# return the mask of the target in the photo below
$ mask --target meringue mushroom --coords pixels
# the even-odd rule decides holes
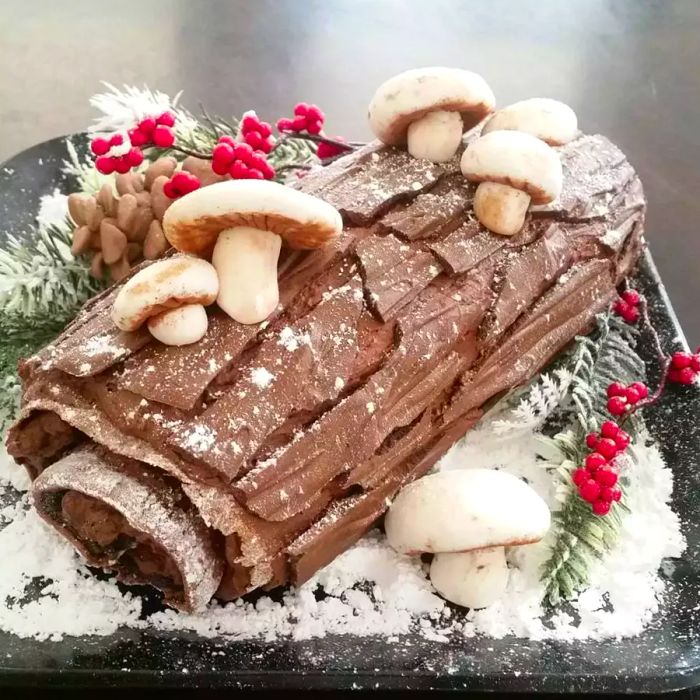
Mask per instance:
[[[528,133],[542,140],[552,146],[560,146],[566,144],[576,136],[578,128],[576,115],[572,108],[562,102],[548,98],[531,98],[511,104],[495,112],[486,122],[482,130],[482,135],[499,130],[514,130]]]
[[[466,469],[444,471],[428,475],[406,486],[398,495],[390,507],[385,520],[385,529],[389,544],[397,551],[408,554],[435,553],[430,573],[435,589],[448,600],[467,607],[485,607],[496,601],[505,591],[508,579],[504,548],[534,543],[542,539],[550,525],[550,512],[542,498],[525,482],[506,472],[487,469]]]
[[[177,200],[168,208],[163,220],[163,230],[169,242],[178,250],[211,257],[220,281],[217,303],[227,314],[240,323],[253,324],[265,320],[279,303],[277,264],[283,239],[291,248],[304,249],[319,248],[336,238],[342,230],[342,219],[337,210],[323,200],[271,181],[255,180],[232,180],[215,184],[194,191]]]
[[[561,191],[563,178],[561,162],[556,151],[532,134],[516,131],[503,130],[491,132],[476,139],[465,150],[461,160],[461,171],[468,180],[481,183],[477,188],[474,200],[474,211],[479,221],[490,230],[501,235],[514,235],[522,228],[530,203],[545,204],[557,198]]]
[[[163,343],[171,345],[183,345],[198,341],[206,332],[208,324],[204,306],[214,303],[219,290],[219,283],[216,271],[209,262],[190,256],[179,255],[161,260],[147,266],[132,276],[120,289],[114,301],[111,314],[115,325],[123,331],[134,331],[148,321],[152,334]]]
[[[424,158],[436,163],[450,160],[455,154],[461,142],[463,132],[472,127],[493,110],[496,101],[492,91],[481,75],[465,70],[442,67],[429,67],[406,71],[389,79],[378,88],[369,106],[369,124],[376,136],[384,143],[390,145],[400,145],[406,143],[409,153],[416,158]]]

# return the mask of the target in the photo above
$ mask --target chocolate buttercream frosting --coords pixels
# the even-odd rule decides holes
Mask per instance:
[[[208,333],[199,343],[184,347],[164,347],[145,332],[123,333],[114,327],[108,314],[119,284],[91,301],[59,338],[20,366],[24,385],[22,412],[8,436],[8,450],[32,474],[35,507],[93,565],[110,569],[127,582],[148,583],[164,590],[167,603],[186,610],[200,610],[213,595],[229,600],[252,590],[302,582],[368,531],[401,486],[426,473],[460,436],[479,420],[486,402],[533,376],[576,335],[588,331],[595,317],[616,295],[615,287],[634,267],[642,248],[645,202],[640,180],[620,150],[602,136],[581,136],[559,150],[564,170],[564,188],[557,202],[532,209],[520,234],[507,238],[490,233],[475,220],[472,207],[474,187],[459,174],[458,159],[438,165],[412,158],[403,150],[374,143],[309,174],[295,187],[332,203],[343,215],[345,231],[330,247],[308,252],[287,252],[280,262],[280,306],[265,323],[244,327],[213,307]]]

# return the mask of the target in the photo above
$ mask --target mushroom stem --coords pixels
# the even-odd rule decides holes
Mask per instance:
[[[409,152],[413,157],[426,159],[436,163],[448,161],[454,156],[462,140],[463,128],[463,121],[459,112],[439,111],[430,112],[409,125],[407,135],[407,147]]]
[[[490,606],[500,598],[506,590],[508,579],[508,570],[503,547],[493,548],[461,553],[438,553],[433,559],[430,570],[431,582],[440,595],[453,603],[470,608],[482,608]]]
[[[509,186],[494,182],[483,182],[477,187],[473,205],[476,216],[480,223],[493,232],[498,234],[510,236],[519,232],[523,225],[532,198],[527,193]]]
[[[253,324],[265,320],[276,307],[279,301],[279,294],[277,278],[277,265],[281,247],[281,238],[276,234],[260,229],[244,226],[222,230],[213,251],[212,263],[218,273],[220,285],[217,303],[233,319],[244,324]]]
[[[148,329],[154,337],[165,345],[176,346],[183,346],[197,342],[203,338],[208,328],[208,318],[204,307],[200,304],[189,304],[177,308],[168,310],[154,316],[148,320]]]

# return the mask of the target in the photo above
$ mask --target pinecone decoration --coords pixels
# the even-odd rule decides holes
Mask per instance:
[[[70,195],[68,199],[69,213],[76,225],[71,250],[74,255],[89,255],[92,259],[90,269],[92,275],[101,279],[108,269],[111,280],[116,281],[126,276],[132,267],[145,259],[151,260],[159,257],[170,247],[164,235],[161,224],[164,213],[173,201],[163,193],[163,187],[176,170],[177,161],[170,157],[162,157],[155,161],[142,173],[117,174],[115,182],[117,197],[110,185],[104,184],[96,196],[76,193]],[[183,163],[183,169],[198,176],[203,186],[224,179],[214,174],[208,162],[189,156]]]

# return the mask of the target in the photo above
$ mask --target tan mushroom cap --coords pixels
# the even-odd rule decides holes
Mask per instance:
[[[461,161],[461,171],[468,180],[475,182],[493,182],[509,186],[527,193],[535,204],[546,204],[557,198],[561,192],[563,177],[561,162],[557,152],[541,140],[530,134],[518,131],[494,131],[480,137],[471,143],[463,153]]]
[[[382,142],[389,145],[400,145],[406,142],[407,132],[410,123],[421,118],[430,112],[439,110],[459,112],[462,117],[464,131],[474,126],[495,109],[495,97],[490,87],[480,75],[466,70],[443,67],[429,67],[409,70],[387,80],[377,90],[369,105],[369,121],[371,129]]]
[[[210,255],[222,230],[244,226],[271,232],[280,236],[290,248],[311,249],[322,247],[338,236],[342,230],[342,218],[336,209],[323,200],[275,182],[256,180],[232,180],[211,185],[194,191],[177,200],[168,208],[163,219],[163,230],[168,241],[178,250],[206,257]]]
[[[119,291],[112,306],[112,319],[117,327],[125,331],[132,331],[138,328],[148,319],[167,310],[191,304],[209,305],[215,301],[219,290],[219,282],[217,273],[213,266],[204,260],[190,256],[180,255],[155,262],[142,269],[127,281]]]
[[[498,130],[515,130],[529,133],[552,146],[558,146],[566,144],[576,136],[578,129],[577,118],[573,109],[564,103],[550,98],[532,98],[511,104],[499,110],[488,119],[482,130],[482,135]]]

